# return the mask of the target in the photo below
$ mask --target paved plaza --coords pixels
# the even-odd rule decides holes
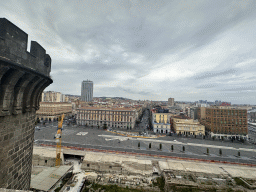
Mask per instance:
[[[253,145],[247,142],[243,143],[215,140],[215,141],[204,139],[169,136],[154,138],[142,138],[121,136],[117,134],[96,128],[80,126],[64,125],[62,133],[62,146],[69,146],[89,148],[113,150],[142,153],[183,157],[214,160],[235,162],[256,164],[256,145]],[[57,130],[57,122],[44,125],[39,124],[39,129],[35,129],[35,144],[45,144],[56,145],[54,137]],[[221,148],[222,155],[218,154]],[[162,148],[160,151],[159,149],[161,142]],[[149,145],[151,142],[151,149],[149,149]],[[140,148],[138,148],[138,143],[140,143]],[[171,146],[173,146],[173,151],[171,151]],[[238,156],[238,152],[240,152],[240,157]],[[182,150],[184,145],[185,151]],[[209,151],[207,155],[207,147]]]

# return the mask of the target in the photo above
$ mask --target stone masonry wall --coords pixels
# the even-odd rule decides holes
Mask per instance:
[[[0,117],[0,158],[1,160],[0,185],[2,188],[15,189],[29,189],[30,187],[31,172],[32,164],[32,157],[34,134],[34,126],[35,112],[26,112],[28,113],[23,113],[13,116]]]

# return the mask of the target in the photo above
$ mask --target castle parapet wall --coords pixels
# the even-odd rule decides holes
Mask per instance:
[[[28,37],[27,33],[26,33],[8,20],[4,18],[0,18],[0,55],[1,59],[5,59],[12,62],[22,66],[36,71],[46,76],[50,76],[51,64],[51,57],[47,54],[45,50],[40,44],[35,41],[31,41],[30,53],[27,51]]]

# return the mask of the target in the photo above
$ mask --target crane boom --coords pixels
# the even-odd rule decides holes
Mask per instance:
[[[64,117],[64,113],[59,119],[58,123],[58,127],[57,132],[55,136],[56,142],[56,159],[55,166],[60,166],[61,160],[61,140],[62,130],[62,126]]]

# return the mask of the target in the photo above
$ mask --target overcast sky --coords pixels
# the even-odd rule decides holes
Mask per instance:
[[[51,0],[0,0],[0,17],[5,17],[29,34],[29,40],[35,40],[43,46],[52,59],[51,76],[54,82],[46,90],[58,91],[67,94],[81,95],[81,82],[88,79],[94,82],[94,96],[120,96],[133,99],[166,100],[170,97],[174,97],[177,101],[217,100],[228,101],[238,104],[256,104],[256,0],[250,0],[150,0]]]

